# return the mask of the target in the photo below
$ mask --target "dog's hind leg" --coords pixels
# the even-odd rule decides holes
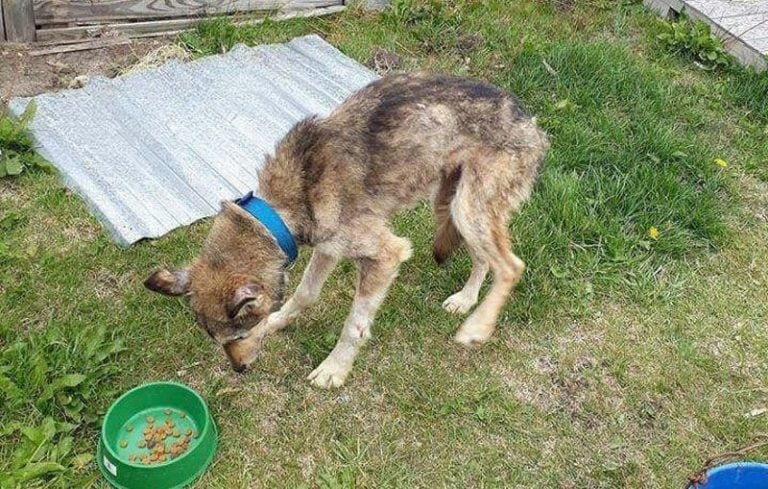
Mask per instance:
[[[452,313],[459,314],[467,313],[477,302],[480,289],[488,271],[488,265],[487,261],[476,254],[473,249],[468,247],[468,251],[472,260],[472,270],[466,283],[460,291],[447,298],[442,304],[443,308]]]
[[[525,263],[510,251],[505,220],[498,219],[493,222],[480,234],[466,236],[465,241],[468,247],[473,247],[475,253],[487,259],[488,263],[493,274],[493,283],[486,296],[481,303],[465,321],[455,336],[456,341],[464,344],[481,343],[487,341],[494,332],[499,313],[514,286],[518,283],[525,269]]]
[[[380,230],[368,228],[369,236],[375,236],[375,240],[369,240],[365,254],[370,256],[355,256],[358,273],[358,282],[352,308],[345,322],[340,338],[331,353],[307,378],[315,385],[325,388],[342,386],[352,367],[359,350],[370,336],[370,328],[378,309],[385,297],[389,287],[397,275],[400,263],[408,259],[411,254],[410,242],[406,239],[395,236],[383,226]]]
[[[464,177],[459,185],[456,196],[451,205],[451,216],[465,243],[475,259],[486,261],[493,275],[493,284],[482,302],[465,321],[455,336],[456,341],[468,345],[487,341],[494,332],[499,313],[514,286],[518,283],[525,269],[525,263],[510,251],[507,223],[509,213],[527,196],[525,192],[518,194],[490,184],[478,173]],[[476,286],[477,282],[468,285]],[[475,292],[471,286],[470,292]]]
[[[462,171],[461,165],[457,165],[451,170],[442,172],[438,188],[433,200],[433,208],[435,216],[436,226],[436,233],[433,248],[433,259],[440,265],[444,264],[447,260],[461,244],[462,240],[460,235],[453,222],[450,215],[450,205],[455,193]]]

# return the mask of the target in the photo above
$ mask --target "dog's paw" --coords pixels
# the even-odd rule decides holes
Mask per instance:
[[[484,343],[490,339],[495,329],[493,325],[485,325],[467,322],[461,326],[454,338],[455,341],[466,346],[471,346]]]
[[[454,314],[466,314],[477,302],[476,298],[469,297],[461,291],[450,296],[443,302],[442,307],[447,311]]]
[[[321,388],[333,388],[342,386],[350,370],[350,366],[348,366],[336,361],[334,358],[328,357],[306,378],[314,385]]]
[[[294,311],[286,312],[279,310],[272,313],[267,316],[265,328],[269,333],[278,331],[290,325],[298,315],[300,313]]]

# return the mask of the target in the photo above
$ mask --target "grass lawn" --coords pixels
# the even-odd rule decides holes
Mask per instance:
[[[448,2],[397,1],[385,14],[367,14],[354,7],[336,17],[239,27],[223,22],[206,23],[178,40],[196,56],[222,52],[238,41],[256,45],[316,31],[356,60],[367,62],[378,47],[398,53],[402,70],[433,70],[483,78],[517,94],[551,135],[552,149],[534,196],[511,225],[515,251],[530,268],[503,313],[493,341],[470,351],[450,342],[461,320],[442,310],[441,301],[461,287],[469,272],[469,260],[463,253],[443,269],[431,262],[432,217],[425,206],[397,217],[397,232],[414,240],[415,256],[404,266],[373,327],[374,337],[360,357],[345,387],[332,391],[316,390],[304,379],[332,348],[352,299],[354,270],[347,262],[334,273],[317,305],[288,330],[274,337],[247,376],[231,373],[223,355],[196,326],[183,300],[171,300],[145,291],[140,282],[158,265],[180,265],[195,255],[211,223],[202,222],[126,250],[116,247],[78,198],[63,187],[56,176],[35,170],[0,180],[0,487],[105,487],[92,462],[100,416],[119,393],[143,381],[176,378],[204,394],[221,429],[220,451],[198,488],[301,487],[399,487],[678,488],[709,456],[744,445],[768,429],[768,414],[757,415],[768,403],[768,77],[739,69],[702,70],[687,54],[670,52],[657,38],[662,22],[632,1],[458,0]],[[0,122],[0,141],[26,151],[7,120]],[[294,285],[309,254],[305,250],[291,277]],[[751,456],[768,457],[767,448]]]

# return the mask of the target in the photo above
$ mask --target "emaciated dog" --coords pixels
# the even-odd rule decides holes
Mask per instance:
[[[525,263],[509,250],[508,219],[530,195],[549,145],[547,137],[514,97],[487,83],[442,75],[406,74],[384,77],[353,94],[326,118],[310,117],[289,130],[258,174],[261,199],[248,198],[233,203],[224,201],[200,256],[186,268],[156,271],[145,282],[146,288],[169,295],[187,295],[198,322],[225,350],[235,371],[241,371],[254,361],[264,337],[286,327],[303,310],[318,300],[322,285],[340,258],[354,260],[359,274],[354,300],[336,347],[308,378],[319,387],[342,386],[362,345],[371,334],[371,323],[402,263],[411,256],[410,240],[394,235],[389,224],[392,216],[424,199],[432,199],[437,226],[433,254],[439,264],[463,243],[473,260],[469,279],[461,290],[447,298],[442,306],[452,313],[465,314],[477,303],[479,291],[489,268],[494,280],[485,298],[459,328],[454,340],[467,345],[485,342],[494,332],[498,314],[525,269]],[[287,262],[295,257],[297,244],[311,246],[313,253],[295,293],[284,303]]]

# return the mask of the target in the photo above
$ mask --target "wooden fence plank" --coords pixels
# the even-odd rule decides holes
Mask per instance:
[[[36,34],[39,41],[51,43],[66,41],[87,39],[97,37],[105,32],[114,31],[124,34],[132,38],[154,37],[168,35],[174,35],[194,27],[202,19],[196,18],[190,19],[179,19],[126,23],[107,24],[100,26],[83,26],[63,28],[53,28],[39,29]],[[319,8],[270,16],[270,19],[278,21],[299,17],[311,17],[334,14],[343,11],[346,7],[339,5]],[[257,24],[263,22],[264,18],[259,19],[251,19],[234,23],[239,25],[250,24]]]
[[[6,38],[4,26],[4,18],[3,13],[2,0],[0,0],[0,42],[2,42],[6,40]]]
[[[133,20],[168,19],[180,17],[191,17],[218,14],[227,14],[242,11],[268,11],[281,12],[325,7],[343,4],[343,0],[101,0],[97,1],[87,0],[35,0],[35,21],[41,26],[52,24],[95,24],[109,22],[120,23]]]
[[[74,43],[63,44],[30,51],[29,56],[44,56],[70,52],[96,49],[113,46],[130,44],[132,39],[124,38],[110,38],[86,40]]]
[[[5,30],[5,35],[8,41],[13,42],[30,42],[35,40],[35,21],[32,0],[2,0],[3,19]]]

